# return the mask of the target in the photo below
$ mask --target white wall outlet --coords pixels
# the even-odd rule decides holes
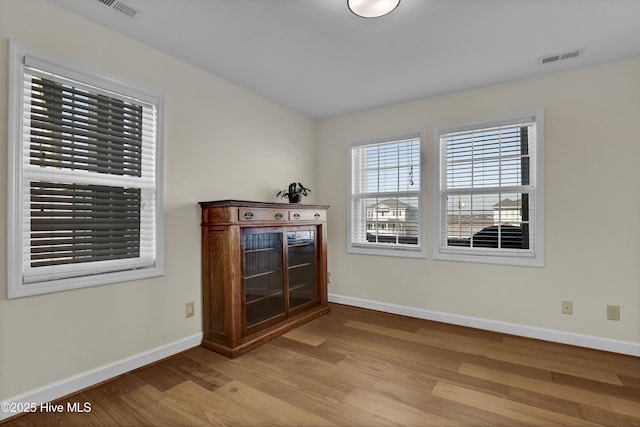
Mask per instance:
[[[187,302],[185,306],[185,316],[186,318],[193,317],[194,315],[194,302]]]
[[[571,301],[562,301],[562,308],[561,310],[562,314],[566,314],[571,315],[573,314],[573,302]]]
[[[607,305],[607,320],[611,320],[618,321],[620,320],[620,306],[618,305]]]
[[[327,283],[331,283],[331,272],[328,272],[327,275]]]

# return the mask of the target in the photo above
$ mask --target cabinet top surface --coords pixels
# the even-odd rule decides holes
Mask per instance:
[[[202,208],[211,207],[252,207],[290,209],[328,209],[329,205],[316,205],[297,203],[288,203],[266,202],[253,201],[231,200],[217,200],[215,201],[204,201],[198,202]]]

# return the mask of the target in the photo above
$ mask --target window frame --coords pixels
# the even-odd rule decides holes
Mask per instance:
[[[544,110],[540,109],[531,111],[478,120],[436,126],[434,130],[433,182],[433,241],[432,256],[434,260],[456,261],[534,267],[544,267],[544,204],[545,152],[544,143],[545,137]],[[535,151],[531,157],[530,170],[530,175],[533,200],[531,209],[534,213],[532,237],[530,241],[535,246],[526,253],[518,253],[518,250],[457,247],[443,246],[445,220],[447,206],[443,195],[447,192],[442,186],[442,169],[446,154],[443,150],[442,136],[447,134],[519,124],[523,122],[535,122],[535,141],[531,145]],[[480,194],[483,192],[470,190],[470,194]]]
[[[136,83],[59,58],[10,40],[9,47],[8,142],[7,241],[7,295],[9,299],[159,276],[164,275],[164,95]],[[23,253],[24,214],[28,214],[29,194],[23,181],[32,175],[26,173],[23,168],[23,128],[24,124],[23,81],[25,73],[29,68],[26,62],[43,71],[107,93],[111,93],[146,104],[155,109],[156,119],[154,148],[155,155],[153,195],[155,202],[155,209],[151,216],[155,221],[153,253],[153,262],[147,267],[124,270],[98,267],[89,271],[79,262],[77,271],[84,271],[81,275],[66,274],[64,278],[34,279],[25,280],[25,266],[29,262]],[[104,185],[115,186],[122,185],[123,180],[104,178]]]
[[[347,253],[357,254],[424,259],[427,257],[426,230],[426,201],[425,144],[425,130],[415,130],[411,131],[394,133],[373,138],[355,138],[348,141],[347,150]],[[352,238],[353,222],[352,166],[352,156],[354,147],[405,140],[408,139],[419,139],[420,176],[419,181],[420,188],[417,195],[418,203],[418,243],[415,247],[405,246],[393,246],[383,243],[355,243]],[[399,197],[406,192],[398,191]]]

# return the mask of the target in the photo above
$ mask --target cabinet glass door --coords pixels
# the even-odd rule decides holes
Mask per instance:
[[[287,234],[288,276],[289,307],[294,308],[301,305],[316,299],[316,289],[315,285],[316,275],[315,229],[288,229]]]
[[[283,236],[282,229],[277,230],[273,229],[246,229],[242,231],[243,253],[243,275],[246,323],[247,328],[269,319],[285,313],[284,296],[283,249]]]

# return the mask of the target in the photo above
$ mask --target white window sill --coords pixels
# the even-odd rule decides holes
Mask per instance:
[[[465,262],[491,264],[530,267],[544,267],[544,259],[542,255],[538,254],[537,256],[529,254],[519,256],[517,255],[480,254],[460,253],[451,253],[438,250],[434,250],[433,259],[439,261]]]
[[[379,256],[396,257],[422,259],[426,259],[426,252],[421,248],[410,248],[375,246],[357,246],[349,245],[347,248],[347,252],[353,254],[370,255]]]

